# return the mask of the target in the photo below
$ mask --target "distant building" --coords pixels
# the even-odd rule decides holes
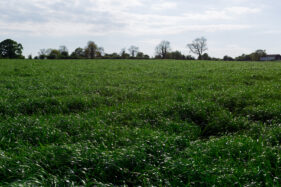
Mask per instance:
[[[277,54],[275,55],[268,55],[264,57],[261,57],[260,60],[263,61],[268,61],[281,60],[281,55]]]

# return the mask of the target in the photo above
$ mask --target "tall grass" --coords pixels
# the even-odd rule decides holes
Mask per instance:
[[[165,186],[281,186],[281,91],[281,62],[232,62],[151,60],[74,60],[59,61],[35,60],[0,60],[0,186],[92,186],[96,185]]]

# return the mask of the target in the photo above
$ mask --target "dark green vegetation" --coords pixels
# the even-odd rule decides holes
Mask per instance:
[[[22,55],[23,46],[19,43],[10,39],[3,40],[5,41],[0,42],[0,59],[2,58],[19,59],[24,59],[24,57]]]
[[[188,185],[263,186],[281,185],[281,173],[281,62],[238,62],[184,61],[164,61],[110,60],[82,61],[0,60],[0,185],[14,186],[25,185],[51,185],[68,186],[105,184],[110,185],[167,185],[179,186]]]

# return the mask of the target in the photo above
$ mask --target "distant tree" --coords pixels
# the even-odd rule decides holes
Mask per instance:
[[[195,58],[193,56],[189,55],[188,54],[185,58],[187,59],[185,60],[195,60]]]
[[[96,58],[98,50],[98,46],[94,43],[96,42],[91,41],[90,40],[85,48],[85,54],[86,58],[92,59]]]
[[[48,51],[45,49],[40,49],[40,51],[38,53],[38,58],[41,59],[46,59],[48,55]]]
[[[121,49],[120,55],[122,59],[126,59],[130,58],[130,56],[127,52],[126,54],[126,48],[122,48],[124,49]]]
[[[46,55],[49,56],[52,51],[53,50],[55,49],[48,48],[47,50],[46,48]]]
[[[47,59],[59,59],[60,55],[60,51],[56,49],[49,49],[49,53],[48,54]]]
[[[108,59],[121,59],[121,56],[120,55],[116,53],[111,53],[113,54],[105,54],[103,58]]]
[[[79,47],[75,49],[74,52],[71,53],[71,58],[76,59],[81,59],[85,57],[85,54],[84,49],[83,49]]]
[[[68,50],[66,46],[63,45],[59,47],[59,49],[60,53],[67,52],[68,52]]]
[[[265,57],[267,54],[265,50],[264,50],[258,49],[260,50],[257,50],[251,54],[250,54],[252,62],[253,61],[259,61],[261,57]]]
[[[99,47],[97,51],[97,57],[102,58],[100,57],[104,56],[104,48],[103,47]]]
[[[162,59],[162,56],[161,55],[157,55],[153,58],[158,59]]]
[[[113,59],[121,59],[122,57],[117,53],[112,53],[111,55]]]
[[[250,55],[242,54],[242,55],[235,58],[235,60],[240,61],[251,61],[251,56]]]
[[[28,59],[33,59],[32,56],[32,54],[30,54],[29,56],[28,54]]]
[[[166,59],[167,58],[167,54],[171,51],[170,42],[168,41],[163,41],[157,46],[156,46],[155,50],[156,54],[156,58],[160,58],[159,57],[163,59]]]
[[[233,61],[234,59],[232,57],[225,55],[223,58],[224,61]]]
[[[149,55],[147,55],[142,52],[138,52],[136,56],[137,59],[149,59],[150,58]]]
[[[69,58],[69,54],[68,50],[66,46],[61,46],[59,47],[59,51],[60,53],[59,58],[64,59],[65,59]]]
[[[22,52],[23,48],[22,44],[18,43],[17,42],[10,39],[7,39],[3,41],[0,44],[0,56],[4,58],[25,58],[22,56]]]
[[[213,57],[212,56],[210,60],[215,61],[221,61],[223,59]]]
[[[133,58],[136,57],[137,53],[139,52],[139,48],[135,46],[132,45],[128,50],[132,58],[133,56]]]
[[[212,58],[207,54],[209,53],[205,53],[201,56],[201,60],[212,60]]]
[[[185,58],[185,56],[179,51],[175,51],[171,52],[167,54],[167,58],[172,59],[180,60],[184,60]]]
[[[136,58],[141,59],[145,58],[144,57],[144,53],[143,52],[139,52],[136,54]]]
[[[235,60],[240,61],[258,61],[262,58],[260,57],[265,57],[267,54],[265,50],[263,50],[259,49],[252,53],[247,55],[248,54],[242,54],[242,55],[235,58]]]
[[[188,49],[189,47],[190,52],[194,53],[194,54],[198,55],[198,59],[201,60],[201,58],[204,52],[208,50],[207,45],[207,39],[203,37],[199,38],[198,38],[194,40],[191,44],[187,44]]]
[[[143,59],[150,59],[150,56],[146,54],[145,54]]]

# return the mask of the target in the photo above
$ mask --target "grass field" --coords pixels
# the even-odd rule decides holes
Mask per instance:
[[[38,60],[0,60],[0,186],[38,185],[47,186],[107,185],[180,186],[277,186],[281,184],[281,62],[213,62],[209,61],[111,60],[42,61]]]

